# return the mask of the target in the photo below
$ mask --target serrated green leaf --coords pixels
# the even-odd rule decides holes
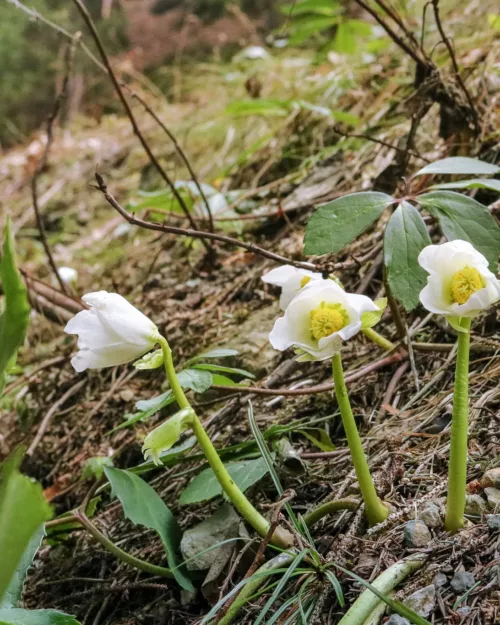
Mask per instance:
[[[45,527],[43,523],[33,534],[25,549],[20,561],[17,566],[11,579],[9,586],[0,602],[0,609],[8,609],[17,607],[21,597],[24,581],[28,570],[32,563],[45,535]]]
[[[367,311],[361,315],[362,329],[368,329],[373,327],[378,324],[387,306],[387,298],[381,298],[373,302],[378,306],[379,310],[377,311]]]
[[[39,529],[42,524],[51,517],[52,512],[48,503],[45,499],[40,485],[18,471],[20,457],[17,453],[2,464],[0,486],[0,551],[1,555],[0,578],[0,601],[3,601],[4,596],[10,587],[13,577],[33,536]]]
[[[17,351],[23,343],[28,325],[30,309],[27,292],[16,265],[14,242],[11,230],[10,218],[7,219],[4,232],[4,239],[0,267],[0,276],[4,297],[4,304],[3,311],[0,317],[0,397],[5,384],[5,374],[9,366],[14,364]]]
[[[209,371],[205,371],[189,368],[181,371],[177,374],[178,380],[182,387],[197,393],[204,393],[212,384],[212,376]]]
[[[435,191],[418,197],[419,203],[424,207],[436,218],[445,237],[449,240],[461,239],[469,242],[487,258],[491,270],[496,274],[500,247],[500,230],[495,219],[489,212],[486,206],[467,196],[451,191]]]
[[[194,412],[190,406],[179,411],[173,416],[150,432],[146,437],[142,448],[142,452],[146,461],[152,460],[157,465],[161,467],[162,463],[160,455],[171,448],[179,439],[182,433],[191,426],[193,420]]]
[[[337,252],[366,230],[381,215],[384,210],[394,199],[390,196],[383,193],[373,192],[363,192],[344,196],[319,207],[309,219],[306,227],[304,243],[305,243],[304,251],[305,255],[320,255]]]
[[[251,379],[255,379],[255,376],[251,373],[247,371],[242,369],[224,366],[209,364],[211,363],[201,363],[193,365],[194,369],[209,371],[214,372],[227,373],[242,376]]]
[[[500,192],[500,180],[495,179],[473,179],[433,185],[429,188],[438,190],[439,189],[443,190],[450,189],[466,189],[483,188],[495,191]]]
[[[384,259],[387,270],[387,277],[392,293],[408,312],[414,309],[419,301],[419,294],[427,281],[427,274],[420,266],[418,262],[418,255],[423,248],[431,244],[431,240],[421,216],[415,208],[404,200],[392,215],[386,227],[384,238]]]
[[[455,174],[492,175],[500,172],[500,167],[477,159],[466,157],[450,157],[433,162],[427,165],[415,173],[413,177],[426,174]]]
[[[188,361],[188,365],[196,361],[206,359],[215,359],[239,355],[239,351],[234,349],[228,348],[217,348],[200,354],[195,356]]]
[[[169,565],[179,585],[186,590],[194,590],[191,582],[184,572],[183,567],[179,565],[179,549],[182,533],[177,522],[169,509],[153,488],[138,476],[126,471],[114,468],[106,467],[105,474],[111,485],[113,494],[120,500],[126,517],[135,524],[144,526],[157,532],[161,539],[166,552]]]
[[[309,440],[318,448],[322,451],[334,451],[336,448],[326,430],[319,428],[316,428],[308,430],[301,430],[301,433]],[[316,435],[312,434],[313,431]]]
[[[55,610],[28,610],[18,608],[14,609],[0,609],[0,625],[81,625],[74,617]]]
[[[223,490],[211,468],[207,468],[194,478],[180,496],[179,504],[184,505],[191,504],[209,500],[222,494]],[[265,462],[261,457],[256,459],[237,462],[227,464],[226,467],[232,479],[240,489],[243,492],[263,477],[269,471]]]
[[[159,368],[163,365],[163,353],[161,349],[159,349],[144,355],[138,360],[133,363],[134,367],[139,370],[147,370]]]

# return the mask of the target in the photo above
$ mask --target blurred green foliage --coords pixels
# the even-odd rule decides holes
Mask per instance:
[[[64,71],[64,58],[69,39],[40,20],[32,17],[19,6],[18,0],[8,0],[0,3],[0,109],[0,146],[4,148],[23,140],[47,118],[55,98],[57,78],[61,79]],[[83,26],[72,3],[65,0],[32,0],[25,5],[30,11],[42,16],[73,34]],[[116,53],[125,48],[127,44],[124,19],[120,11],[114,11],[101,29],[103,39],[111,53]],[[76,52],[75,68],[92,76],[91,87],[103,89],[106,79],[84,54]],[[97,0],[91,0],[86,3],[94,18],[99,21],[101,3]]]

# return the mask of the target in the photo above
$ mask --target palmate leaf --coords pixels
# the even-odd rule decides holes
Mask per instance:
[[[387,277],[392,293],[407,311],[413,310],[419,302],[419,293],[425,285],[427,280],[427,274],[420,266],[418,262],[418,255],[423,248],[432,243],[427,231],[426,226],[416,208],[404,200],[392,215],[386,227],[384,238],[384,258],[387,269]]]
[[[161,539],[166,552],[169,565],[179,585],[186,590],[194,590],[191,582],[184,572],[178,557],[181,535],[181,530],[170,510],[153,488],[138,476],[126,471],[105,466],[105,474],[110,483],[114,495],[119,499],[122,504],[125,516],[135,524],[144,526],[157,532]]]
[[[223,490],[217,478],[211,468],[207,468],[194,478],[187,488],[182,492],[179,502],[182,506],[209,500],[222,494]],[[269,471],[265,461],[261,458],[256,459],[240,461],[227,464],[226,467],[232,479],[239,488],[243,492],[258,481]]]
[[[13,235],[12,236],[10,219],[8,217],[4,231],[4,238],[0,268],[0,279],[4,296],[4,307],[0,319],[0,396],[5,384],[5,374],[8,367],[15,357],[18,349],[23,343],[29,319],[30,309],[26,289],[16,266]]]
[[[363,192],[344,196],[319,207],[309,219],[306,228],[304,242],[304,254],[309,255],[320,255],[338,252],[375,222],[381,215],[385,208],[395,200],[387,194],[375,192]]]
[[[500,229],[497,224],[495,218],[491,215],[486,207],[475,200],[462,194],[451,191],[434,191],[418,197],[418,202],[436,218],[445,237],[449,240],[461,239],[469,242],[487,258],[491,270],[496,273],[498,260],[500,253]]]
[[[456,174],[492,175],[500,172],[500,167],[477,159],[466,157],[450,157],[433,162],[427,165],[415,173],[414,176],[434,174],[433,175],[443,174],[448,175]]]
[[[17,608],[13,609],[0,609],[0,625],[81,625],[74,617],[55,610],[29,610]]]

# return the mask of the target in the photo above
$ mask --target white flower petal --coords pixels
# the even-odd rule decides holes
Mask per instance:
[[[430,274],[427,280],[427,284],[420,294],[420,300],[424,307],[431,312],[448,316],[463,316],[472,317],[487,309],[500,298],[500,284],[495,276],[488,268],[488,260],[467,241],[456,240],[439,245],[428,246],[421,251],[418,260],[419,264]],[[472,294],[464,304],[459,304],[453,301],[451,293],[451,288],[453,277],[466,267],[476,269],[484,279],[485,287]]]
[[[273,269],[261,277],[264,282],[283,288],[280,298],[280,309],[285,310],[293,298],[300,292],[303,287],[302,283],[304,278],[309,278],[309,285],[312,281],[323,280],[321,273],[317,273],[307,270],[294,267],[288,265],[284,265]]]
[[[280,351],[284,351],[292,345],[294,344],[293,340],[290,338],[290,334],[288,328],[287,320],[282,316],[281,318],[277,319],[269,336],[270,344],[276,349]]]
[[[262,280],[266,283],[281,287],[291,278],[293,278],[299,270],[291,265],[285,265],[274,268],[262,276]]]

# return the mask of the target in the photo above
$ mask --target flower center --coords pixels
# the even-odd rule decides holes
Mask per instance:
[[[313,338],[318,341],[322,338],[326,337],[342,329],[348,322],[348,318],[346,310],[339,304],[329,304],[322,302],[319,306],[310,312],[310,330]]]
[[[300,288],[302,288],[308,284],[311,280],[312,279],[308,276],[303,276],[300,282]]]
[[[454,274],[451,283],[451,295],[454,303],[463,304],[467,302],[472,294],[484,288],[485,284],[481,275],[477,269],[467,266],[466,266]]]

